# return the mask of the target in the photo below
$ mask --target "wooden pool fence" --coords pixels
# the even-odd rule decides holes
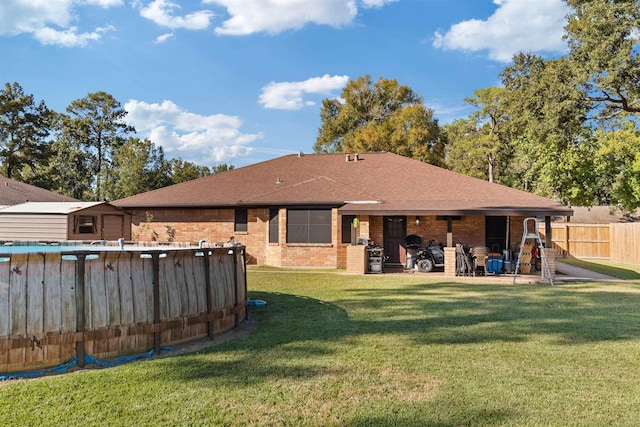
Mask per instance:
[[[78,250],[67,252],[37,252],[2,254],[0,248],[0,373],[29,371],[57,366],[77,357],[79,366],[84,367],[85,355],[89,354],[101,360],[147,352],[152,349],[158,354],[163,346],[169,346],[214,336],[234,328],[244,320],[247,314],[246,257],[244,246],[231,248],[127,250],[118,251]]]

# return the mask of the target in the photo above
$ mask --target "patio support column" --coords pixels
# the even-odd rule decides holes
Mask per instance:
[[[551,217],[549,216],[545,216],[545,248],[547,248],[551,249],[552,247],[552,236]]]
[[[445,254],[444,263],[444,275],[448,277],[456,277],[456,247],[445,247],[444,250]]]

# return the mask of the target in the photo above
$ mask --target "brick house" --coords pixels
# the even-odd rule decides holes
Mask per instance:
[[[422,162],[387,152],[358,154],[309,154],[289,155],[115,201],[113,204],[133,214],[132,236],[134,240],[227,242],[231,239],[246,245],[249,263],[284,266],[347,268],[347,251],[354,239],[367,238],[384,248],[388,264],[405,264],[404,237],[412,234],[450,246],[456,243],[487,247],[500,251],[521,240],[523,218],[533,216],[544,217],[550,228],[550,217],[572,215],[572,210],[551,200],[522,191],[462,175]],[[355,217],[359,223],[357,228],[353,227]]]

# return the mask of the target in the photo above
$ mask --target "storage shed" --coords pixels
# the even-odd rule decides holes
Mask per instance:
[[[28,202],[21,204],[0,209],[0,240],[39,241],[57,241],[78,240],[82,241],[105,240],[116,240],[122,237],[126,240],[131,240],[131,214],[106,202]]]

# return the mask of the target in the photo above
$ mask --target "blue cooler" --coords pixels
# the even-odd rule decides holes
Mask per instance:
[[[487,269],[489,273],[497,274],[501,274],[503,269],[503,258],[500,256],[489,256],[487,262]]]

